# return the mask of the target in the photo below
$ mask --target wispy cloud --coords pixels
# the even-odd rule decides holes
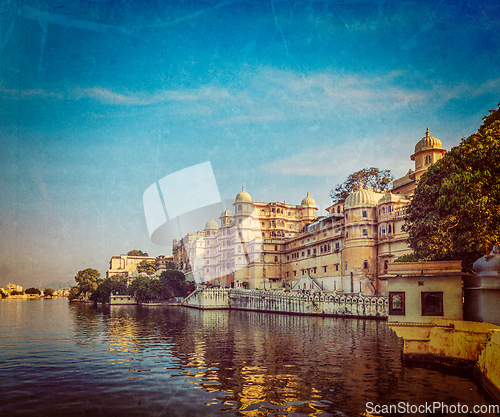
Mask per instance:
[[[374,166],[384,169],[388,166],[396,176],[402,176],[412,165],[409,156],[413,150],[414,142],[402,147],[399,139],[390,140],[385,136],[378,135],[344,143],[334,147],[317,147],[289,157],[265,165],[259,168],[267,172],[285,175],[292,175],[326,177],[342,175],[362,169],[366,167]],[[413,131],[411,134],[401,134],[401,137],[411,137],[415,135]],[[415,143],[420,139],[416,136]]]

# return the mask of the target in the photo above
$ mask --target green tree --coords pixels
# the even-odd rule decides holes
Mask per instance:
[[[390,170],[380,170],[374,167],[370,167],[355,172],[349,175],[343,183],[339,184],[329,192],[333,203],[343,202],[351,193],[358,189],[360,181],[362,183],[364,188],[370,188],[376,190],[383,191],[389,189],[393,180],[393,176]]]
[[[123,295],[127,293],[127,284],[128,278],[123,274],[116,274],[104,279],[92,293],[90,299],[94,301],[105,302],[109,302],[111,294]]]
[[[140,250],[132,250],[127,253],[128,256],[143,256],[147,257],[149,253],[143,252]]]
[[[78,287],[74,286],[76,287],[72,287],[69,292],[68,299],[70,301],[76,300],[80,295],[80,291]]]
[[[32,287],[25,289],[25,294],[38,295],[42,294],[41,293],[41,290],[37,288]]]
[[[136,298],[139,302],[158,301],[165,298],[164,290],[159,280],[155,278],[143,277],[137,277],[131,284],[128,288],[128,293]]]
[[[422,175],[406,213],[404,229],[409,233],[408,243],[420,259],[431,260],[462,260],[463,270],[470,271],[475,260],[484,255],[496,244],[500,243],[500,183],[498,174],[500,165],[500,108],[491,111],[476,134],[463,139],[459,145],[448,152]]]
[[[95,290],[102,281],[100,274],[96,269],[88,268],[87,269],[79,271],[75,277],[75,281],[76,281],[80,291],[80,293],[89,293]]]
[[[417,254],[413,253],[409,253],[411,254],[405,254],[400,256],[393,261],[395,262],[415,262],[419,261]]]
[[[46,288],[43,290],[44,296],[48,296],[52,297],[54,293],[54,290],[50,288]]]
[[[139,273],[145,273],[148,275],[154,274],[156,271],[156,266],[155,262],[151,261],[143,260],[138,264],[137,269]]]
[[[167,289],[172,294],[177,297],[183,297],[187,295],[189,288],[189,284],[186,282],[184,272],[177,270],[166,270],[161,273],[159,278],[162,283],[163,287]]]
[[[167,270],[175,270],[177,267],[175,263],[171,261],[167,261],[169,262],[166,262],[165,266]]]

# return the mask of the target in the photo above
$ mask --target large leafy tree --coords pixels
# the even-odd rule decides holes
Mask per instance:
[[[358,189],[360,182],[362,183],[364,188],[370,188],[381,191],[387,190],[389,189],[394,178],[390,171],[391,170],[380,170],[374,167],[370,167],[355,172],[349,175],[347,179],[330,191],[330,196],[334,204],[339,202],[343,202],[351,193]]]
[[[31,287],[32,288],[28,288],[25,290],[25,294],[39,295],[41,294],[41,290],[37,288]]]
[[[127,284],[128,278],[123,274],[117,274],[109,277],[103,280],[92,294],[90,298],[95,301],[105,302],[109,302],[110,296],[112,294],[122,295],[127,294]]]
[[[152,261],[143,260],[138,264],[137,269],[139,273],[145,273],[149,275],[154,274],[157,268],[155,263],[156,262]]]
[[[148,256],[148,253],[144,252],[143,252],[140,250],[132,250],[127,253],[128,256]]]
[[[166,291],[159,279],[154,278],[144,277],[137,277],[131,284],[128,288],[128,293],[136,298],[140,302],[155,301],[159,301],[163,299],[167,299],[169,295]]]
[[[93,292],[103,280],[100,277],[100,273],[96,269],[88,268],[87,269],[79,271],[75,277],[75,280],[78,286],[80,293]]]
[[[500,243],[500,182],[499,178],[500,160],[500,107],[483,119],[483,123],[476,134],[462,140],[460,144],[448,152],[422,175],[407,211],[404,228],[409,234],[408,243],[419,259],[438,260],[462,260],[463,270],[470,271],[475,260],[484,255],[496,244]]]
[[[186,282],[184,272],[177,270],[166,270],[161,273],[159,280],[162,282],[163,287],[166,288],[169,292],[178,297],[182,297],[186,295],[189,289],[189,284]]]

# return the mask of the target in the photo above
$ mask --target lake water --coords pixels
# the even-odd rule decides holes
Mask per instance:
[[[400,343],[383,321],[334,318],[308,317],[233,311],[201,311],[180,307],[142,307],[130,306],[96,307],[89,304],[69,303],[63,299],[47,300],[0,300],[0,415],[67,416],[191,416],[221,415],[228,416],[338,415],[359,416],[365,413],[367,402],[384,405],[406,402],[412,405],[436,401],[451,405],[459,403],[470,406],[488,404],[492,401],[467,377],[447,374],[434,370],[402,367]]]

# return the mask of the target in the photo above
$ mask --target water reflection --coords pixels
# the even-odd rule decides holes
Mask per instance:
[[[163,403],[168,411],[173,405],[172,397],[164,394],[168,392],[184,407],[197,407],[199,413],[231,412],[241,415],[280,415],[294,413],[309,415],[339,414],[358,415],[364,413],[367,402],[386,404],[408,401],[413,404],[429,401],[446,401],[450,404],[462,403],[481,404],[486,402],[473,383],[464,377],[445,375],[434,371],[404,368],[401,362],[399,341],[383,321],[293,316],[231,311],[201,311],[175,307],[162,308],[126,306],[99,307],[95,309],[87,304],[71,307],[76,343],[87,344],[100,343],[107,347],[107,360],[112,372],[120,373],[126,380],[149,381],[150,385],[142,385],[142,389],[149,388],[149,403],[154,404]],[[203,412],[198,407],[206,407]]]

